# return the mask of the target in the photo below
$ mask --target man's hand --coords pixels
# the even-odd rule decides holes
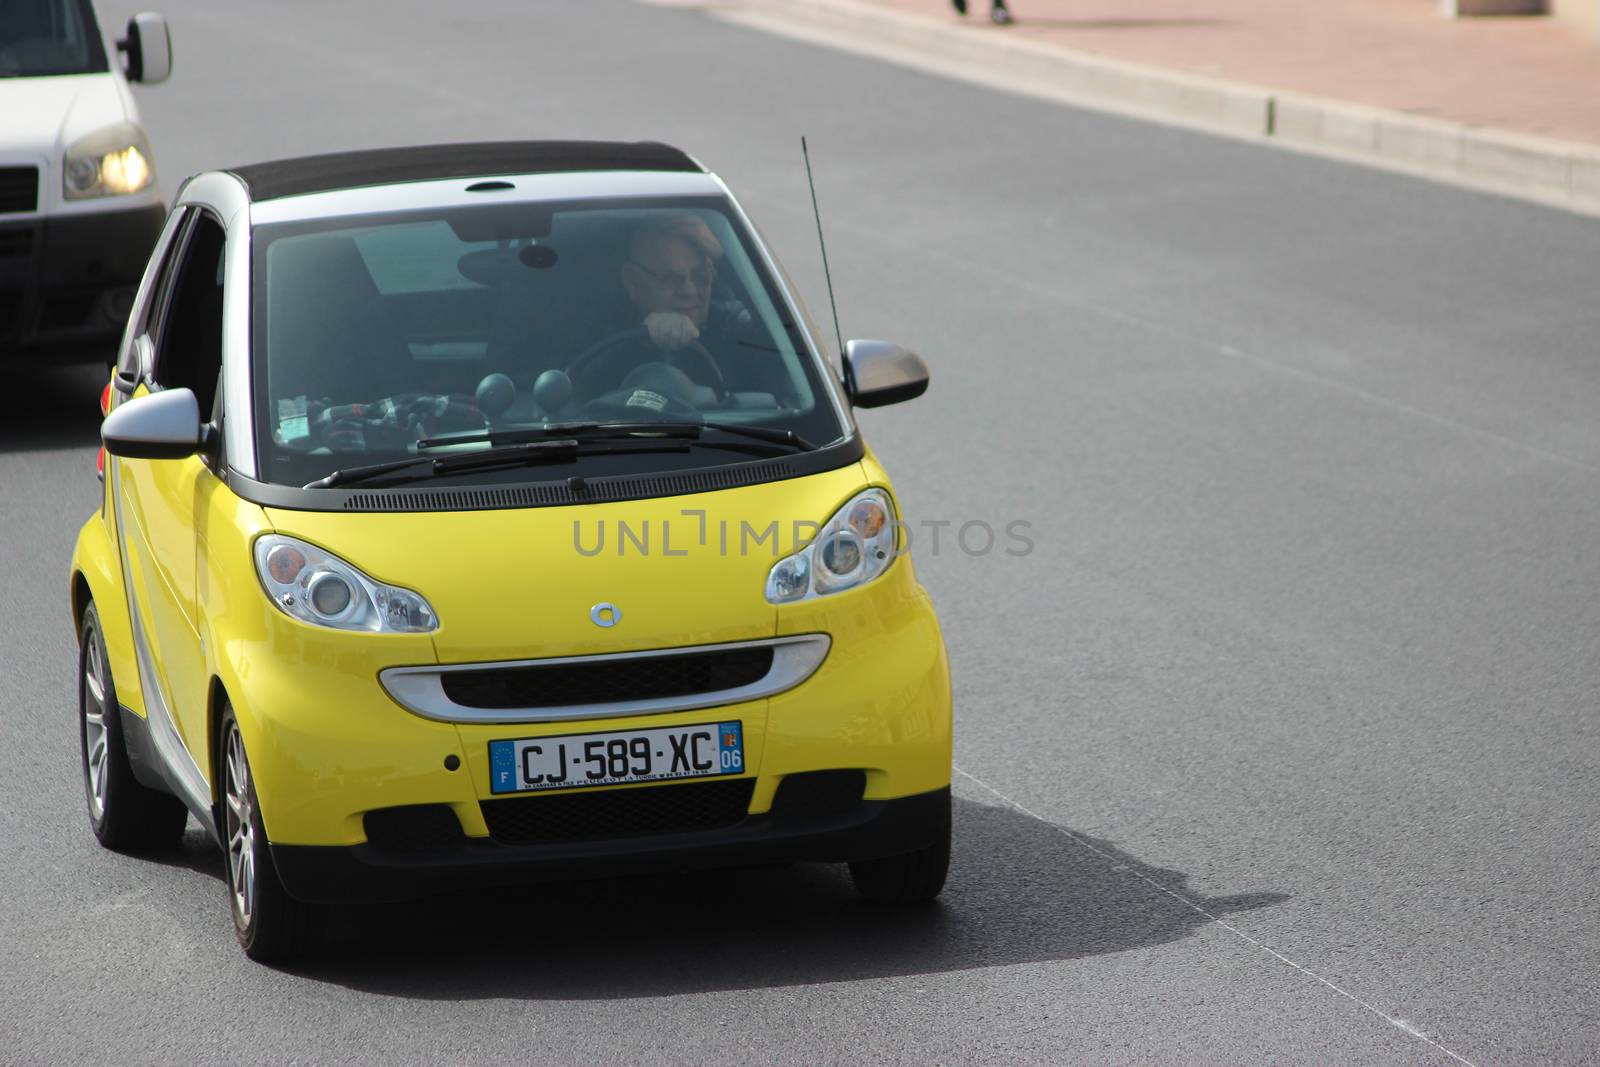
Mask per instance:
[[[698,339],[699,331],[688,316],[677,312],[664,311],[648,314],[643,323],[652,342],[659,347],[671,350],[679,349]]]

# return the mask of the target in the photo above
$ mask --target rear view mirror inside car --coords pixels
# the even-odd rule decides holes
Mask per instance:
[[[510,207],[504,204],[497,204],[490,210],[465,210],[451,213],[446,220],[458,239],[467,243],[539,238],[549,236],[552,227],[553,211],[549,206],[532,204]]]

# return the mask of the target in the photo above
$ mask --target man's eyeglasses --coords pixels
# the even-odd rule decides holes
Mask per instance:
[[[654,269],[635,260],[629,262],[652,277],[659,285],[669,290],[688,288],[699,290],[709,289],[715,280],[715,267],[708,262],[686,271],[667,271]]]

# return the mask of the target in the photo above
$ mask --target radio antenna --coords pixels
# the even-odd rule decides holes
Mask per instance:
[[[836,303],[833,290],[820,217],[806,139],[802,136],[802,150],[817,228],[831,310],[838,343],[838,350],[842,361],[845,356],[845,347],[840,328]]]

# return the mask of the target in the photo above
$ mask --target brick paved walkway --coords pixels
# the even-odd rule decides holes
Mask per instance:
[[[1003,29],[988,24],[988,0],[970,0],[973,11],[966,20],[974,34],[1013,34],[1119,59],[1478,125],[1600,144],[1600,42],[1546,16],[1444,20],[1431,0],[1007,0],[1018,23]],[[871,3],[946,23],[960,22],[947,0],[866,0]]]

